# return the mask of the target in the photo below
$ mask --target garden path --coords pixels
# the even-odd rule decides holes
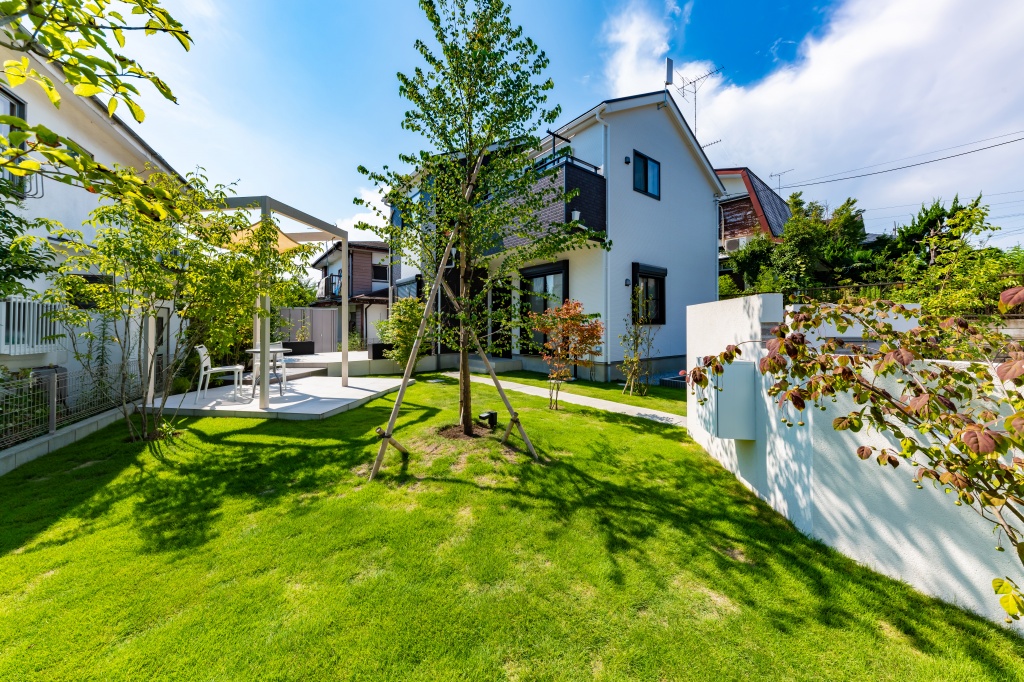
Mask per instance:
[[[687,417],[661,411],[596,398],[561,392],[558,401],[651,420],[665,424],[669,424],[685,428],[687,424]],[[548,398],[548,389],[539,387],[501,380],[501,384],[504,389],[523,393],[544,398]],[[483,384],[493,384],[490,378],[473,376],[471,381]],[[458,379],[458,372],[447,372],[446,376]]]

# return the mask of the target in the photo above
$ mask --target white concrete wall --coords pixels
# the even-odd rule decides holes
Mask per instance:
[[[675,122],[671,107],[652,105],[609,114],[609,160],[606,174],[608,181],[608,236],[613,242],[607,275],[610,295],[608,315],[612,362],[621,362],[624,353],[617,339],[624,331],[624,320],[630,312],[630,287],[625,287],[625,280],[631,278],[633,261],[666,268],[666,324],[660,327],[656,339],[654,357],[681,356],[686,354],[686,310],[688,305],[717,300],[718,252],[718,212],[715,196],[716,190]],[[633,166],[624,164],[626,156],[632,159],[634,149],[658,161],[661,167],[660,201],[633,190]]]
[[[788,427],[781,423],[782,414],[766,390],[770,383],[755,372],[751,380],[756,382],[754,413],[748,417],[755,422],[754,441],[715,437],[716,410],[733,410],[728,389],[702,406],[692,397],[689,409],[689,426],[692,437],[745,484],[803,531],[879,572],[905,581],[923,592],[959,605],[1000,623],[1005,615],[990,587],[994,577],[1021,577],[1022,569],[1012,552],[997,553],[991,527],[966,507],[956,507],[951,497],[927,483],[921,491],[910,481],[915,473],[906,462],[897,469],[879,467],[873,460],[862,461],[854,454],[858,445],[894,445],[878,434],[833,431],[832,420],[853,409],[847,397],[823,412],[807,409],[802,416],[807,426]],[[781,321],[782,296],[765,294],[689,307],[688,370],[696,366],[700,356],[718,354],[727,345],[762,339],[762,329]],[[758,346],[742,345],[744,361],[756,361],[767,352]],[[787,410],[793,421],[799,421],[791,407]]]

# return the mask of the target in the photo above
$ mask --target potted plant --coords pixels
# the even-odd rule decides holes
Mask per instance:
[[[311,336],[308,320],[303,314],[302,323],[296,333],[296,341],[289,341],[282,344],[287,348],[291,349],[293,355],[311,355],[315,354],[315,344],[310,340]]]

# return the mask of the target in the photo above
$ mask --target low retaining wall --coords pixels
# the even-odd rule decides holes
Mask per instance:
[[[915,473],[905,462],[896,470],[858,459],[854,454],[858,445],[895,446],[881,435],[833,430],[832,419],[850,412],[854,404],[843,396],[824,411],[809,409],[800,415],[807,425],[787,427],[774,400],[766,393],[770,383],[756,370],[756,361],[767,352],[743,345],[742,361],[728,367],[721,380],[722,392],[711,392],[705,406],[690,399],[688,423],[691,436],[756,494],[789,519],[798,529],[877,571],[906,582],[925,593],[954,603],[1002,624],[1005,616],[990,585],[994,577],[1020,578],[1022,569],[1012,552],[997,553],[991,526],[969,509],[955,506],[943,490],[926,483],[921,491],[911,481]],[[783,319],[783,304],[781,295],[761,295],[688,307],[688,346],[691,369],[701,356],[717,354],[728,345],[766,338],[769,328]],[[1024,632],[1019,620],[1013,627]]]
[[[57,430],[56,433],[44,435],[9,448],[0,452],[0,475],[3,475],[24,464],[65,446],[70,445],[103,428],[123,418],[122,410],[118,408],[107,411]]]

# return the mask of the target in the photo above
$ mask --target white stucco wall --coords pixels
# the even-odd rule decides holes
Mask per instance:
[[[831,421],[853,409],[848,397],[822,411],[807,409],[802,416],[807,426],[786,427],[780,420],[783,415],[766,391],[770,384],[755,371],[750,376],[755,385],[753,413],[747,417],[755,422],[753,441],[715,437],[716,411],[736,409],[728,388],[702,406],[692,397],[689,409],[689,426],[692,437],[745,484],[803,531],[879,572],[905,581],[923,592],[959,605],[1000,623],[1005,615],[990,587],[993,577],[1019,577],[1022,569],[1010,552],[997,553],[991,527],[966,507],[956,507],[951,497],[927,483],[921,491],[911,481],[915,472],[905,462],[897,469],[879,467],[873,460],[861,461],[854,453],[858,445],[893,445],[880,435],[866,432],[835,432]],[[718,354],[726,345],[761,339],[762,330],[780,321],[783,309],[781,295],[761,295],[689,307],[688,369],[694,368],[700,356]],[[765,352],[761,347],[743,346],[743,361],[757,361]],[[738,370],[728,366],[727,374]]]
[[[569,297],[579,301],[583,306],[585,312],[600,314],[603,322],[608,325],[604,303],[604,270],[603,266],[604,252],[597,248],[572,251],[562,254],[552,261],[537,261],[529,263],[525,267],[566,260],[569,262]],[[542,364],[523,365],[528,369],[539,371],[547,371]],[[604,355],[598,357],[598,362],[604,362]],[[514,356],[519,356],[518,348],[513,351]]]
[[[717,300],[718,238],[718,211],[715,199],[716,189],[702,169],[701,163],[681,134],[670,107],[652,105],[606,115],[609,122],[608,203],[608,235],[613,243],[608,265],[611,361],[622,361],[623,352],[616,339],[624,332],[624,320],[630,312],[630,287],[625,287],[625,280],[631,278],[633,261],[666,268],[666,324],[660,327],[655,341],[656,357],[686,355],[686,310],[688,305]],[[633,165],[625,165],[625,158],[632,158],[634,149],[660,162],[661,182],[660,201],[633,190]]]

